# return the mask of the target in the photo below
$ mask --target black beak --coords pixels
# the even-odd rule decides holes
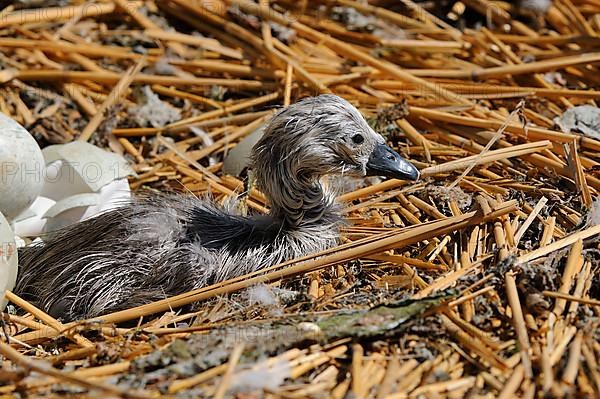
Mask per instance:
[[[376,176],[384,176],[394,178],[414,181],[418,180],[420,174],[417,168],[385,144],[378,144],[371,154],[367,164],[367,175]]]

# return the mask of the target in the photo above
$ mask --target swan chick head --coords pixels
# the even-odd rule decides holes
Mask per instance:
[[[253,149],[253,158],[254,168],[270,174],[293,176],[301,180],[312,180],[327,175],[348,175],[361,177],[371,175],[376,175],[409,180],[418,180],[419,172],[410,162],[403,158],[385,143],[385,139],[371,128],[357,109],[347,101],[335,95],[327,94],[304,99],[282,110],[276,114],[265,128],[265,133]]]

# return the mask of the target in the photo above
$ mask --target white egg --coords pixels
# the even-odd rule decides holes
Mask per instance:
[[[0,212],[10,221],[31,205],[41,192],[44,183],[42,175],[45,166],[45,162],[41,151],[37,143],[28,131],[8,116],[0,113]]]
[[[7,290],[11,290],[14,288],[16,280],[18,268],[18,255],[15,241],[15,237],[6,218],[0,212],[0,310],[4,310],[7,302],[4,298],[4,294]]]

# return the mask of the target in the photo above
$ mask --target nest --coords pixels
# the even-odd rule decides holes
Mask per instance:
[[[392,145],[422,170],[422,180],[414,185],[399,180],[350,182],[341,197],[349,223],[339,247],[180,296],[90,320],[63,324],[11,293],[0,352],[4,357],[0,393],[7,396],[106,395],[121,397],[357,397],[361,398],[456,397],[592,397],[600,391],[598,316],[600,312],[600,199],[600,141],[594,128],[599,70],[600,5],[592,0],[511,3],[476,0],[457,2],[259,1],[118,0],[91,2],[19,1],[0,10],[0,110],[26,126],[42,146],[82,139],[127,156],[138,174],[129,181],[134,189],[176,190],[212,196],[221,202],[246,191],[249,183],[221,172],[223,157],[245,137],[264,124],[278,107],[316,93],[335,93],[353,102]],[[255,212],[269,212],[264,196],[252,188],[243,200]],[[185,305],[201,303],[192,313]],[[569,122],[561,118],[570,109]]]

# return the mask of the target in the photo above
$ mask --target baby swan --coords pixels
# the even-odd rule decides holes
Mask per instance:
[[[371,129],[358,110],[345,100],[333,95],[322,95],[300,101],[278,112],[265,127],[264,135],[252,150],[252,167],[258,186],[269,200],[270,214],[245,217],[231,213],[208,201],[185,195],[144,196],[114,210],[48,235],[42,244],[26,247],[20,253],[20,270],[15,292],[53,316],[66,321],[92,317],[144,304],[249,273],[291,259],[329,248],[337,243],[342,218],[333,193],[321,184],[321,178],[332,175],[377,175],[410,180],[418,179],[419,171],[384,143],[383,137]]]

